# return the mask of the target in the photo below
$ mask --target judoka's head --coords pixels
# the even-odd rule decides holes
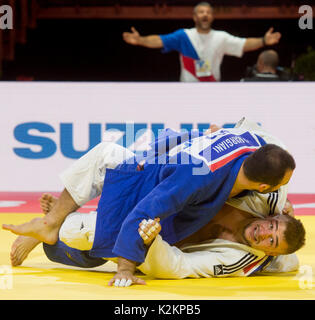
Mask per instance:
[[[288,215],[281,214],[263,219],[254,219],[245,226],[243,230],[243,237],[245,241],[251,247],[263,251],[268,255],[274,256],[293,253],[302,247],[305,242],[305,230],[303,225],[300,220],[298,220]]]
[[[254,152],[248,157],[245,160],[243,164],[243,173],[250,183],[250,189],[263,193],[268,193],[277,190],[282,186],[287,184],[291,178],[296,165],[293,157],[287,151],[276,145],[272,144],[267,144]]]
[[[205,33],[209,32],[213,21],[213,9],[211,5],[207,2],[201,2],[195,6],[193,12],[193,18],[196,27],[199,32],[205,32]]]

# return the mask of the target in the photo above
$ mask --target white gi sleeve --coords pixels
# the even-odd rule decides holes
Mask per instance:
[[[243,268],[245,267],[253,261],[250,252],[232,248],[222,247],[206,251],[184,252],[177,248],[178,247],[171,246],[158,235],[150,247],[145,260],[141,265],[137,267],[143,273],[156,278],[169,279],[197,278],[210,277],[244,276]]]
[[[114,143],[108,142],[101,142],[82,157],[74,162],[71,166],[60,175],[60,178],[65,187],[70,194],[77,205],[82,206],[87,202],[97,197],[101,194],[103,186],[106,170],[106,168],[114,169],[119,164],[128,158],[133,157],[133,153],[127,149]]]
[[[299,266],[299,261],[297,255],[294,253],[286,255],[281,255],[274,258],[269,265],[266,266],[263,270],[263,272],[289,272],[298,270]]]
[[[287,148],[283,142],[278,138],[264,130],[261,126],[254,122],[249,120],[244,117],[243,118],[239,120],[235,126],[235,128],[239,128],[241,129],[248,130],[258,135],[263,139],[265,140],[267,144],[273,144],[277,145],[286,150],[287,150]]]
[[[249,192],[246,196],[230,198],[225,202],[229,205],[252,214],[253,216],[260,217],[265,217],[274,215],[281,214],[287,199],[288,187],[289,186],[285,185],[280,187],[277,191],[264,194],[253,191]]]
[[[226,32],[222,31],[222,35],[224,38],[224,54],[238,57],[242,57],[243,53],[243,49],[246,41],[246,38],[242,38],[234,36]]]

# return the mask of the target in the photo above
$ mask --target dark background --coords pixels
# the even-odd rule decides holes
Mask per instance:
[[[169,33],[181,28],[190,28],[194,26],[192,19],[187,20],[78,20],[39,20],[36,29],[28,29],[27,34],[27,41],[25,45],[17,44],[15,60],[11,62],[4,62],[2,80],[31,79],[38,81],[178,81],[179,75],[179,61],[177,52],[164,54],[158,49],[150,49],[127,45],[122,39],[122,33],[129,30],[132,25],[143,35]],[[264,20],[218,20],[213,23],[213,29],[226,31],[234,35],[244,37],[262,37],[269,27],[273,27],[283,35],[279,44],[273,47],[279,53],[281,66],[290,68],[295,58],[300,54],[306,52],[308,46],[315,48],[315,30],[301,30],[298,26],[298,19]],[[222,66],[222,81],[238,81],[245,75],[246,67],[255,64],[260,50],[244,54],[241,59],[233,57],[225,56]]]

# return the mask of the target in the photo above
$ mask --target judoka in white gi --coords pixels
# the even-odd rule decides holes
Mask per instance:
[[[92,218],[83,222],[80,214],[72,213],[67,219],[60,230],[59,237],[63,242],[57,241],[52,252],[50,246],[44,245],[46,253],[53,260],[68,264],[79,265],[86,267],[90,267],[104,263],[103,257],[110,259],[115,258],[115,252],[112,252],[112,244],[107,248],[99,244],[95,246],[95,234],[99,224],[96,223],[96,214],[84,215]],[[77,162],[68,170],[62,175],[62,179],[67,189],[77,204],[81,205],[94,198],[102,193],[105,173],[110,168],[114,168],[123,160],[116,154],[123,153],[123,158],[128,158],[128,151],[122,148],[117,150],[117,145],[103,143],[92,150]],[[245,131],[249,128],[254,134],[259,134],[259,138],[269,143],[276,143],[276,140],[263,131],[259,127],[242,120],[237,126]],[[116,217],[111,214],[112,219],[110,224],[99,227],[99,239],[106,233],[106,227],[111,235],[113,225],[117,224]],[[119,237],[127,239],[134,239],[135,235],[126,238],[125,231],[120,229]],[[112,157],[113,147],[115,150],[115,158]],[[70,248],[74,248],[79,252],[73,251],[69,252]],[[170,232],[163,233],[170,237]],[[257,260],[249,259],[252,263]],[[77,235],[79,229],[81,236]],[[132,256],[134,252],[127,253]],[[179,241],[167,241],[173,243]],[[66,260],[60,261],[60,257]],[[94,258],[92,262],[88,258]],[[86,251],[90,252],[86,256]],[[120,282],[124,283],[123,278]],[[259,142],[256,147],[259,148]],[[119,229],[122,226],[118,224]],[[81,242],[84,238],[84,244]],[[53,252],[54,257],[50,253]],[[66,243],[68,246],[64,247]],[[67,223],[71,221],[71,224]]]
[[[213,228],[220,228],[216,221],[211,222],[194,236],[172,246],[162,239],[159,234],[160,226],[158,222],[151,220],[151,224],[145,220],[141,222],[139,232],[145,243],[150,245],[144,262],[136,267],[141,272],[154,278],[169,279],[212,277],[247,276],[260,272],[285,272],[296,271],[300,265],[296,253],[278,255],[276,247],[286,247],[286,240],[281,235],[282,231],[277,232],[278,223],[295,219],[288,215],[283,213],[287,198],[287,187],[283,186],[276,192],[265,194],[260,194],[256,192],[251,192],[244,196],[228,200],[220,214],[235,216],[235,209],[248,213],[252,216],[251,223],[253,234],[247,237],[254,236],[255,247],[226,239],[208,239],[200,242],[196,241],[200,237],[200,233],[205,233]],[[91,212],[90,214],[74,213],[67,217],[60,230],[60,240],[57,244],[52,246],[44,244],[44,250],[48,258],[56,262],[82,267],[91,267],[104,264],[106,259],[117,263],[117,258],[104,258],[105,260],[90,258],[87,251],[92,248],[94,237],[97,212]],[[297,235],[299,248],[304,244],[305,232],[302,225],[298,222],[300,228]],[[130,282],[120,280],[119,286],[128,286]],[[259,229],[267,227],[271,231]],[[247,216],[246,221],[250,221]]]
[[[287,187],[282,187],[276,192],[265,194],[260,194],[256,192],[251,192],[246,196],[230,199],[221,211],[233,211],[235,208],[251,214],[254,219],[252,227],[254,239],[256,244],[255,248],[248,245],[225,239],[210,239],[200,242],[182,244],[179,248],[175,246],[171,246],[163,240],[160,234],[156,236],[159,223],[155,221],[150,224],[150,228],[144,229],[148,222],[144,220],[139,229],[140,236],[150,245],[145,262],[137,267],[142,272],[153,277],[165,279],[197,278],[208,277],[248,276],[260,272],[285,272],[296,271],[299,266],[298,256],[294,253],[281,255],[271,255],[274,246],[272,243],[266,254],[266,249],[262,243],[264,241],[274,241],[276,232],[274,233],[272,229],[277,228],[275,224],[276,219],[282,218],[291,220],[293,218],[287,216],[284,218],[283,212],[287,194]],[[300,222],[301,229],[298,235],[301,247],[304,243],[305,232]],[[265,225],[270,224],[269,230],[260,230],[254,226],[258,226],[265,221]],[[215,222],[211,222],[212,226],[216,227]],[[150,230],[148,235],[143,230]]]

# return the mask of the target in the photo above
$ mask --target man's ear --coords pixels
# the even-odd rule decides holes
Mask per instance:
[[[259,192],[263,192],[269,188],[270,188],[270,185],[266,184],[259,184],[258,189]]]

